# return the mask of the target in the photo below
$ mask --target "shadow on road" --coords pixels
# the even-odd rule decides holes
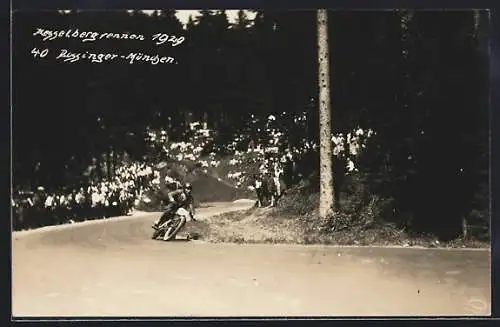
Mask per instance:
[[[206,204],[202,204],[197,208],[211,208],[216,206],[214,205]]]
[[[191,241],[186,238],[178,238],[168,241],[164,241],[163,239],[159,238],[160,239],[155,239],[155,241],[163,242],[167,243],[176,242],[188,242]]]

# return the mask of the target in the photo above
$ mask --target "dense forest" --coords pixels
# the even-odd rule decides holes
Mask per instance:
[[[14,182],[16,187],[33,188],[42,184],[49,188],[58,188],[78,182],[80,172],[96,158],[103,156],[110,163],[118,163],[125,154],[139,160],[149,154],[145,141],[146,128],[167,128],[171,140],[184,140],[185,126],[194,121],[204,121],[218,133],[213,146],[221,155],[230,155],[221,145],[232,142],[236,135],[244,135],[243,140],[258,142],[262,135],[248,132],[249,116],[267,117],[271,114],[280,115],[280,124],[285,125],[287,146],[297,145],[305,140],[318,141],[318,81],[316,11],[288,11],[256,10],[251,21],[244,10],[239,12],[236,22],[230,23],[225,10],[204,10],[184,26],[177,18],[174,10],[165,10],[149,15],[136,11],[14,12],[13,19],[13,146]],[[385,200],[383,217],[397,221],[415,232],[434,232],[448,238],[460,234],[464,218],[472,225],[489,226],[489,141],[488,13],[484,11],[329,11],[332,127],[334,133],[345,133],[359,127],[376,131],[357,163],[357,173],[347,178],[337,171],[335,181],[345,195],[363,185],[362,197],[373,193]],[[142,52],[174,57],[176,64],[64,62],[34,56],[32,50],[45,48],[108,53]],[[68,37],[46,42],[33,35],[37,28],[52,30],[72,30],[141,34],[148,37],[160,32],[185,38],[176,46],[151,42],[114,40],[86,42]],[[307,128],[296,128],[296,116],[305,113],[307,117]]]

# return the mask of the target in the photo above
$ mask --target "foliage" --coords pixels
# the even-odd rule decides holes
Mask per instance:
[[[229,23],[224,10],[207,11],[184,27],[170,11],[159,11],[151,17],[138,12],[71,11],[68,15],[57,12],[15,12],[13,19],[13,142],[14,184],[34,188],[40,184],[56,188],[78,180],[82,171],[95,159],[101,179],[113,174],[113,162],[122,162],[127,154],[131,159],[166,160],[159,149],[153,151],[145,140],[146,129],[165,130],[170,142],[187,142],[193,137],[188,126],[194,122],[203,122],[214,132],[200,157],[214,153],[226,163],[233,158],[236,150],[243,152],[251,140],[260,143],[269,142],[269,134],[262,132],[270,115],[276,117],[272,128],[284,132],[279,138],[284,148],[309,147],[298,160],[304,179],[317,171],[317,151],[310,145],[318,143],[316,29],[314,11],[258,10],[252,24],[240,13],[237,24]],[[435,233],[448,240],[462,233],[462,218],[466,218],[472,231],[489,223],[488,76],[487,36],[488,16],[486,11],[445,11],[393,10],[388,11],[330,11],[330,38],[333,133],[337,136],[361,129],[376,131],[361,152],[354,157],[340,155],[335,166],[335,180],[340,191],[341,210],[347,222],[385,220],[419,233]],[[169,54],[179,59],[178,65],[108,65],[60,63],[32,58],[31,49],[47,47],[32,36],[34,28],[41,26],[52,29],[78,28],[82,30],[129,31],[150,35],[161,30],[186,37],[186,41],[178,47],[147,46],[140,51]],[[136,51],[145,44],[111,41],[92,44],[100,53]],[[59,39],[50,43],[51,49],[70,48],[75,52],[89,50],[86,44]],[[250,115],[260,120],[249,127]],[[290,202],[298,207],[305,196]],[[356,167],[348,174],[348,159]],[[224,174],[242,171],[239,165]]]

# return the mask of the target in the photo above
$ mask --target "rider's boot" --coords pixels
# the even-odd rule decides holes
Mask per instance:
[[[164,223],[168,218],[169,213],[164,213],[160,218],[159,220],[155,221],[155,222],[152,226],[152,228],[157,229],[158,229],[160,225]]]
[[[157,229],[165,222],[165,219],[160,218],[159,220],[158,218],[157,222],[156,220],[152,226],[152,228]]]
[[[161,220],[162,221],[161,217],[162,218],[161,216],[160,219],[156,220],[151,227],[155,229],[158,229],[160,225]]]

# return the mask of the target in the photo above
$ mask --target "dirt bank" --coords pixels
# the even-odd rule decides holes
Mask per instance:
[[[254,208],[247,210],[227,213],[211,217],[204,221],[197,222],[189,226],[187,230],[196,235],[201,239],[210,242],[251,243],[316,244],[343,245],[374,246],[427,247],[432,248],[438,247],[447,248],[491,248],[489,243],[472,240],[464,240],[460,239],[449,242],[440,242],[430,236],[411,236],[389,224],[366,227],[356,227],[334,232],[323,230],[321,224],[306,216],[299,217],[293,216],[276,216],[271,208]]]

